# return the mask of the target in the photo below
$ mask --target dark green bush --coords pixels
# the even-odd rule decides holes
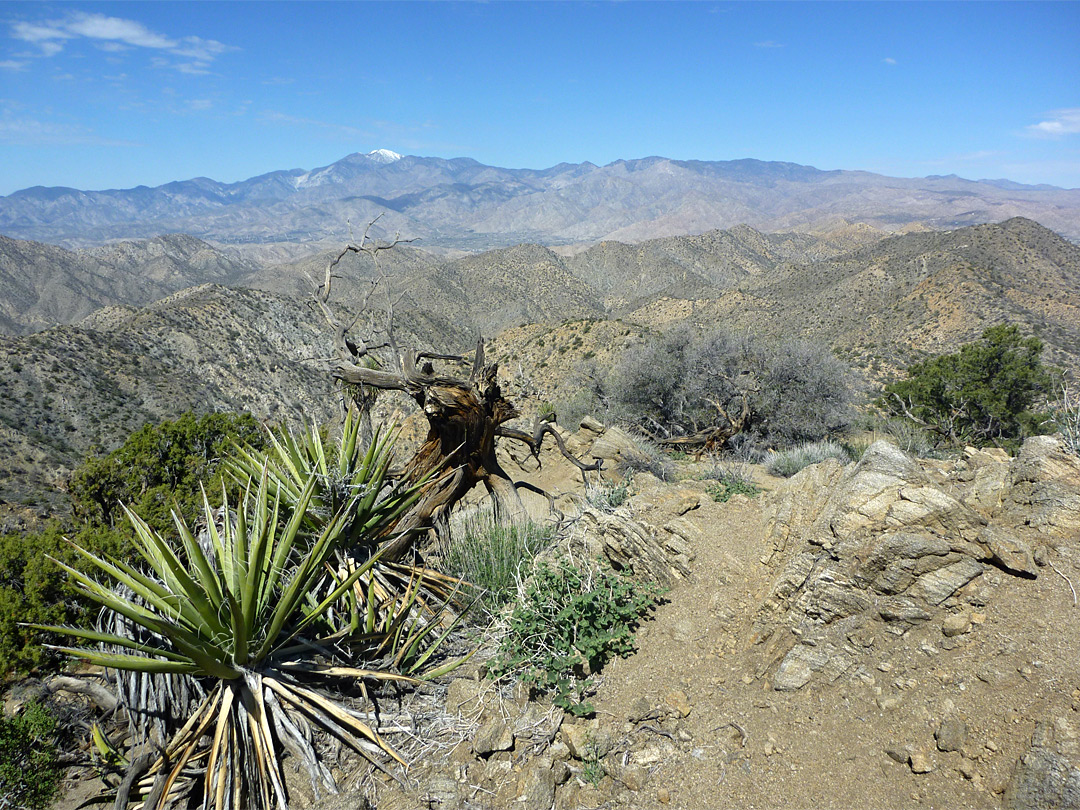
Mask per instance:
[[[0,717],[0,796],[7,802],[2,806],[40,810],[48,807],[59,789],[60,773],[57,764],[57,749],[56,744],[57,722],[50,712],[38,703],[27,703],[20,714],[13,717]]]
[[[94,524],[119,525],[119,503],[128,504],[157,531],[169,531],[172,525],[169,513],[177,505],[186,519],[194,518],[201,510],[200,482],[204,482],[210,497],[220,497],[220,479],[216,479],[220,460],[230,453],[233,441],[260,449],[266,446],[265,432],[250,414],[218,413],[197,417],[190,412],[173,421],[145,425],[130,436],[121,447],[105,455],[90,458],[73,473],[69,484],[75,515]]]
[[[190,524],[201,511],[200,481],[205,475],[208,495],[215,504],[221,497],[219,462],[229,451],[232,438],[263,448],[266,438],[256,421],[248,414],[214,414],[198,418],[188,413],[176,421],[144,426],[112,453],[90,458],[73,473],[70,486],[75,522],[66,525],[55,520],[39,533],[0,535],[0,678],[29,672],[52,661],[42,644],[56,640],[21,625],[25,623],[84,625],[92,621],[94,608],[70,586],[66,575],[47,558],[51,557],[81,569],[83,562],[63,537],[94,553],[128,559],[130,552],[130,523],[121,520],[112,525],[121,502],[129,504],[157,530],[167,532],[173,527],[169,512],[175,505]]]
[[[1035,337],[1023,337],[1016,325],[999,325],[987,329],[980,340],[963,346],[958,353],[939,356],[909,367],[906,380],[888,384],[878,403],[887,412],[908,418],[934,432],[939,443],[996,445],[1015,449],[1024,438],[1053,430],[1048,416],[1032,410],[1037,402],[1051,393],[1054,381],[1051,371],[1041,363],[1042,341]]]

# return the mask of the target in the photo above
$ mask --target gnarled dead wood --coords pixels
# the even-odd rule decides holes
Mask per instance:
[[[716,399],[709,400],[725,423],[704,428],[690,435],[664,439],[659,442],[663,445],[695,450],[695,456],[699,461],[703,454],[717,452],[732,438],[745,430],[751,422],[752,410],[749,396],[743,394],[739,417],[732,417],[724,406]]]
[[[600,461],[587,465],[570,455],[560,434],[550,425],[539,421],[532,435],[505,425],[520,414],[514,404],[504,396],[498,381],[498,364],[486,362],[483,339],[478,340],[469,377],[435,371],[434,362],[463,362],[464,357],[399,348],[394,332],[393,313],[396,302],[385,289],[385,322],[380,332],[384,342],[352,336],[360,314],[347,321],[337,318],[329,304],[336,265],[349,251],[370,256],[376,266],[373,283],[364,300],[365,306],[384,277],[378,273],[378,253],[407,240],[396,239],[384,245],[369,240],[370,223],[359,244],[347,246],[329,262],[322,283],[316,288],[315,299],[332,330],[337,354],[330,371],[337,380],[365,389],[405,391],[420,406],[428,422],[428,435],[414,455],[399,472],[400,480],[408,484],[425,482],[421,497],[397,524],[395,537],[389,541],[383,552],[386,559],[400,559],[424,531],[448,532],[450,512],[467,492],[482,483],[495,501],[497,514],[504,520],[525,515],[516,484],[499,463],[496,453],[496,439],[507,438],[524,442],[537,457],[545,436],[553,436],[562,454],[583,471],[600,470]],[[381,351],[379,362],[374,359],[375,352]]]

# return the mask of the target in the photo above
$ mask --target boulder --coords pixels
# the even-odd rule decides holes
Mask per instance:
[[[1021,756],[1015,765],[1003,797],[1003,806],[1009,810],[1060,810],[1080,808],[1080,769],[1056,749],[1053,730],[1050,724],[1041,723],[1036,727],[1029,750]]]
[[[981,561],[1007,557],[1013,565],[1025,565],[1022,544],[1005,535],[987,530],[985,518],[946,489],[944,471],[929,465],[926,470],[893,445],[882,441],[872,445],[859,462],[842,467],[833,459],[805,469],[777,489],[766,503],[766,523],[773,551],[765,561],[781,568],[754,621],[754,640],[773,639],[765,654],[779,663],[772,680],[774,690],[800,689],[816,677],[835,678],[857,667],[857,653],[845,639],[852,628],[883,620],[897,634],[934,617],[935,608],[984,571]],[[786,651],[777,628],[786,628],[801,641]],[[999,466],[1007,463],[990,456],[980,461]]]

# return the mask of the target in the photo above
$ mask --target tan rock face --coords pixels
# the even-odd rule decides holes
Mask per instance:
[[[948,464],[921,464],[886,442],[875,443],[858,463],[842,467],[833,460],[807,468],[776,490],[767,503],[767,528],[773,551],[763,559],[778,571],[772,589],[759,608],[753,638],[770,641],[767,654],[779,661],[773,680],[775,690],[799,689],[821,672],[836,677],[854,660],[845,650],[845,638],[859,622],[882,621],[901,635],[911,625],[933,618],[938,607],[992,565],[1008,573],[1029,577],[1038,576],[1039,543],[1057,542],[1080,529],[1080,459],[1067,453],[1055,437],[1030,438],[1015,460],[999,452],[969,451],[950,473]],[[946,636],[962,635],[972,627],[970,617],[941,619]]]

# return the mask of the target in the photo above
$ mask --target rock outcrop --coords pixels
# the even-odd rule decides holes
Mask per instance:
[[[833,680],[857,668],[860,638],[876,628],[898,635],[955,607],[949,600],[992,566],[1013,575],[1035,578],[1050,549],[1074,536],[1080,525],[1080,461],[1051,436],[1029,439],[1014,460],[1002,453],[971,450],[951,467],[933,462],[918,462],[884,440],[871,445],[859,462],[843,467],[833,459],[803,470],[772,495],[767,514],[767,542],[772,548],[764,560],[779,572],[755,619],[754,638],[766,648],[761,675],[771,671],[774,690],[797,690],[819,675]],[[958,618],[945,628],[946,636],[957,630]]]

